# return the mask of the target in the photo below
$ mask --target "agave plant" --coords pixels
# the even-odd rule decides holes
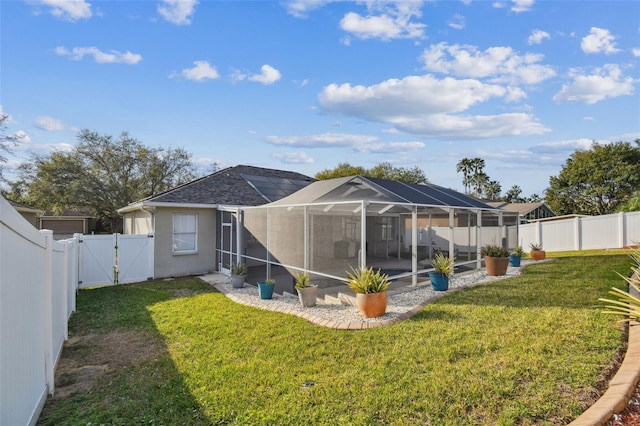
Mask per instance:
[[[442,253],[438,253],[434,258],[432,264],[435,272],[438,272],[449,276],[453,275],[454,267],[455,257],[446,256]]]
[[[355,269],[351,266],[351,272],[347,274],[347,285],[356,293],[367,294],[385,292],[390,286],[389,276],[381,272],[381,270],[374,271],[372,267]]]
[[[297,289],[301,289],[309,287],[310,283],[310,277],[308,272],[300,272],[295,275],[295,288]]]
[[[636,294],[640,293],[640,249],[636,249],[630,255],[635,264],[631,269],[632,273],[630,277],[626,277],[618,273],[629,285],[631,291],[625,291],[614,287],[609,293],[617,298],[617,300],[602,298],[598,300],[612,304],[604,306],[608,309],[601,312],[608,314],[621,315],[626,316],[617,322],[621,323],[640,320],[640,298],[630,293],[633,288]]]

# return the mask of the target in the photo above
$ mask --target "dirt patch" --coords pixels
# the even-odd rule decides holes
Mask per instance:
[[[46,414],[67,398],[79,394],[88,393],[105,374],[129,366],[135,366],[144,361],[154,359],[163,351],[162,344],[150,334],[138,331],[126,331],[118,330],[104,334],[91,334],[71,336],[64,345],[61,358],[58,363],[55,374],[55,391],[54,396],[48,398],[41,416],[46,418]]]

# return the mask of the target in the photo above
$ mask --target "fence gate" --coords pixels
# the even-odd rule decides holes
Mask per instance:
[[[77,235],[79,243],[79,288],[120,284],[144,281],[153,278],[154,261],[153,234],[133,235],[111,234],[113,235]]]

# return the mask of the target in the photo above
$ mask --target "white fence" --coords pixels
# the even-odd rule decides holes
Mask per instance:
[[[144,281],[154,277],[154,253],[153,234],[131,235],[114,234],[110,235],[90,235],[74,234],[79,243],[80,267],[79,288],[130,283]]]
[[[628,213],[618,213],[607,215],[537,222],[528,224],[520,225],[519,232],[519,243],[526,250],[530,243],[540,243],[545,251],[560,251],[620,248],[636,245],[640,242],[640,212],[630,212]]]
[[[52,231],[45,230],[38,231],[15,210],[4,198],[0,197],[0,425],[31,425],[36,423],[48,394],[53,394],[55,365],[59,359],[64,342],[68,337],[68,319],[75,310],[76,294],[79,282],[83,282],[83,286],[143,281],[153,277],[153,235],[140,235],[76,236],[70,240],[54,241]],[[89,241],[107,241],[96,251],[107,253],[108,263],[98,264],[84,244]],[[90,277],[98,276],[98,280],[91,281]]]
[[[77,245],[75,240],[54,241],[52,231],[38,231],[19,214],[4,198],[0,198],[0,425],[18,425],[35,424],[48,394],[54,391],[54,369],[67,336],[67,319],[75,309],[75,295],[77,283]]]

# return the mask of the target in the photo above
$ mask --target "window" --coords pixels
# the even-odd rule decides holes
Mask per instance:
[[[197,214],[174,214],[173,219],[173,253],[192,253],[197,251],[197,226],[198,218]]]

